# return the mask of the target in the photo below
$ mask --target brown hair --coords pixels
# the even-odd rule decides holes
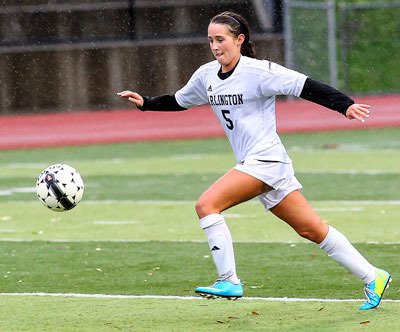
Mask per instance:
[[[211,19],[210,24],[223,24],[228,26],[230,32],[233,36],[237,37],[241,34],[245,35],[245,39],[241,47],[241,54],[252,58],[256,58],[256,56],[253,44],[250,39],[250,30],[249,25],[245,19],[240,15],[230,11],[226,11],[215,16]]]

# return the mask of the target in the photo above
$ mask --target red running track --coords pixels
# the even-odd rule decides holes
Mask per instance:
[[[12,116],[8,115],[0,116],[0,150],[73,145],[81,145],[102,144],[133,141],[218,137],[225,135],[213,112],[207,107],[198,107],[184,112],[142,112],[131,110],[113,110],[105,111],[18,115]],[[303,100],[283,101],[277,101],[277,124],[279,133],[358,129],[392,127],[400,127],[400,95],[389,95],[385,96],[372,96],[355,98],[357,102],[371,105],[371,116],[366,123],[346,119],[343,115]]]

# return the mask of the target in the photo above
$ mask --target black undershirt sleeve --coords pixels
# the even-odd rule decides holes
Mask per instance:
[[[143,111],[149,110],[150,111],[182,111],[187,109],[182,107],[177,103],[175,96],[176,95],[166,95],[168,94],[164,95],[152,97],[143,96],[144,102],[143,106],[137,108],[140,110]]]
[[[307,78],[303,87],[300,97],[307,100],[318,104],[338,112],[344,115],[346,115],[347,108],[353,104],[354,104],[354,100],[353,100],[341,92],[330,86],[320,82],[314,80],[310,78]]]

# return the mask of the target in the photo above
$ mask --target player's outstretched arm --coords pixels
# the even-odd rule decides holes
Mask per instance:
[[[349,119],[355,119],[361,122],[365,122],[365,119],[369,117],[370,112],[369,110],[370,106],[365,104],[357,104],[349,97],[343,93],[328,85],[314,80],[310,78],[307,78],[304,84],[300,97],[336,111],[344,115]]]
[[[369,117],[370,113],[370,105],[362,104],[351,104],[353,105],[349,106],[346,112],[345,116],[349,119],[355,119],[360,121],[361,122],[365,122],[365,119]]]
[[[158,96],[150,97],[146,96],[142,96],[138,93],[127,90],[120,92],[116,94],[122,98],[125,98],[134,103],[139,110],[144,111],[148,110],[153,111],[182,111],[187,109],[182,107],[178,104],[176,100],[175,95],[171,95],[167,94]]]
[[[123,98],[127,99],[132,102],[137,106],[135,107],[142,107],[144,103],[144,100],[142,96],[135,92],[129,91],[130,90],[126,90],[118,93],[116,94],[122,98]]]

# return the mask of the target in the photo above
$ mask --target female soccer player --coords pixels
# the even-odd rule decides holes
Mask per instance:
[[[199,198],[195,207],[201,226],[206,234],[219,277],[213,285],[196,288],[195,292],[205,297],[240,298],[243,294],[241,280],[237,277],[231,234],[221,212],[257,196],[265,208],[287,223],[301,236],[316,243],[334,260],[347,269],[364,282],[367,301],[360,306],[361,310],[376,308],[380,303],[383,294],[391,279],[390,273],[372,266],[353,246],[341,232],[325,223],[316,213],[299,190],[302,186],[294,175],[293,164],[276,132],[275,95],[293,95],[316,103],[341,113],[349,119],[354,119],[364,122],[369,116],[369,106],[356,103],[346,95],[329,86],[316,81],[302,74],[269,61],[256,59],[250,38],[249,25],[242,16],[232,12],[224,12],[212,18],[208,28],[208,38],[211,50],[216,60],[201,66],[192,76],[186,85],[173,95],[165,95],[153,97],[144,97],[133,91],[122,91],[117,95],[134,103],[140,110],[167,111],[181,111],[198,105],[209,104],[217,116],[230,142],[238,164],[230,170],[213,184]]]

